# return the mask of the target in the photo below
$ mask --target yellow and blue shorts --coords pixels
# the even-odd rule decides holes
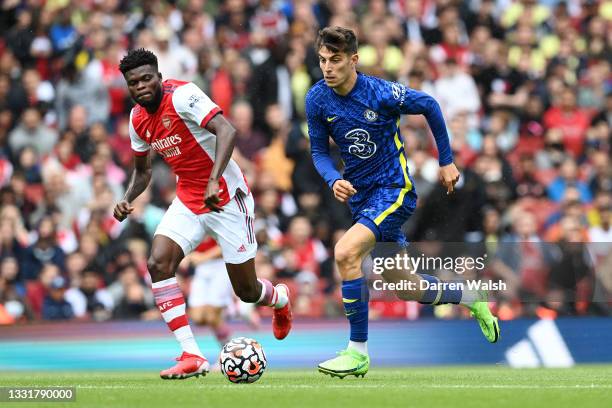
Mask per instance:
[[[377,242],[392,242],[404,247],[408,245],[408,241],[405,235],[402,231],[402,226],[415,211],[417,200],[417,195],[413,184],[408,188],[388,187],[376,186],[364,191],[359,189],[357,194],[350,199],[349,204],[353,218],[354,223],[359,223],[369,228],[374,233]]]

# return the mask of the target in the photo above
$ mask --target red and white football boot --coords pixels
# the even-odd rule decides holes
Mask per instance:
[[[287,304],[283,307],[278,309],[274,308],[273,316],[272,319],[273,333],[275,337],[280,340],[284,339],[289,333],[291,329],[292,325],[292,315],[291,306],[289,298],[290,294],[287,286],[283,284],[279,284],[276,286],[276,290],[284,290],[286,294],[288,299]]]
[[[207,359],[201,356],[183,352],[180,357],[176,358],[177,364],[170,368],[160,372],[160,377],[163,379],[183,379],[195,376],[205,376],[209,371],[210,364]]]

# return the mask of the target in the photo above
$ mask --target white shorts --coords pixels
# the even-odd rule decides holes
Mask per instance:
[[[200,264],[196,267],[194,276],[191,282],[191,286],[188,301],[190,307],[198,307],[207,305],[217,307],[228,307],[233,306],[233,289],[223,259],[214,259]]]
[[[175,198],[163,217],[156,230],[154,235],[164,235],[178,244],[182,249],[185,256],[192,252],[202,241],[205,235],[212,237],[222,249],[223,260],[227,263],[240,264],[255,257],[257,248],[253,226],[254,220],[254,202],[252,194],[245,195],[241,191],[237,191],[235,195],[229,203],[223,207],[224,211],[217,213],[213,212],[197,215],[187,208],[179,199]]]

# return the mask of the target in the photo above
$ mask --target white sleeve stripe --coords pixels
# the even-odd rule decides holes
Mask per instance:
[[[133,111],[134,110],[130,111],[129,124],[129,133],[131,141],[131,146],[132,150],[136,153],[147,153],[150,148],[147,144],[137,133],[133,125]]]

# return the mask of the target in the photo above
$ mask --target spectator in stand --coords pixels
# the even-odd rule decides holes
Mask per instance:
[[[25,288],[22,281],[18,280],[18,264],[16,259],[8,257],[3,259],[0,264],[0,325],[5,324],[12,324],[18,322],[24,322],[33,317],[25,298]]]
[[[128,118],[122,117],[117,121],[115,133],[109,138],[109,144],[118,160],[118,164],[124,169],[129,168],[133,159],[133,153],[131,149],[131,145],[129,135],[129,122]]]
[[[57,276],[50,283],[48,292],[44,299],[42,307],[42,318],[45,320],[69,320],[74,318],[75,316],[72,306],[65,298],[66,290],[66,280],[61,276]]]
[[[612,193],[612,167],[610,164],[610,156],[604,151],[597,150],[591,155],[592,173],[590,176],[588,183],[589,189],[592,194],[596,194],[602,192]]]
[[[56,132],[42,123],[40,112],[35,108],[29,108],[24,111],[19,125],[9,135],[9,142],[12,153],[16,158],[18,151],[27,146],[28,146],[36,149],[40,155],[45,155],[51,152],[58,140],[58,136]]]
[[[121,319],[138,319],[142,318],[147,319],[160,317],[156,307],[153,295],[149,287],[145,286],[140,277],[137,268],[132,264],[128,264],[118,271],[116,281],[108,287],[108,293],[112,296],[112,301],[115,306],[113,310],[113,317]]]
[[[63,75],[57,86],[56,101],[56,109],[58,116],[59,128],[63,130],[68,124],[69,116],[73,107],[80,105],[84,108],[88,120],[87,125],[97,122],[106,122],[110,116],[110,100],[107,88],[99,78],[92,77],[88,77],[88,73],[85,67],[77,67],[77,61],[68,61],[62,71]]]
[[[517,179],[516,194],[520,197],[528,197],[541,198],[546,196],[546,188],[538,179],[536,163],[533,154],[526,153],[520,156],[519,161]]]
[[[29,227],[31,226],[31,215],[36,209],[37,204],[36,202],[41,190],[39,185],[32,186],[27,184],[23,173],[19,171],[15,171],[11,176],[9,183],[9,185],[5,191],[9,194],[4,197],[0,205],[5,206],[14,206],[19,209],[24,224]]]
[[[513,200],[516,188],[516,183],[513,176],[511,167],[501,153],[496,144],[496,138],[493,136],[486,136],[483,140],[483,145],[481,154],[474,163],[474,169],[484,182],[486,201],[501,210],[506,208],[506,205]]]
[[[544,115],[544,126],[550,129],[559,129],[562,133],[562,142],[565,148],[575,159],[579,159],[583,152],[586,133],[590,123],[590,117],[585,111],[577,106],[576,99],[576,90],[566,85],[560,93],[559,100],[555,101],[553,107],[546,111]]]
[[[158,58],[159,67],[163,79],[175,78],[187,81],[191,81],[195,74],[197,66],[197,61],[196,57],[190,49],[175,41],[174,33],[168,25],[162,23],[154,28],[153,34],[155,39],[155,43],[151,49]]]
[[[550,270],[550,291],[548,295],[549,305],[559,313],[563,315],[570,314],[582,314],[586,313],[594,284],[593,262],[584,241],[584,232],[580,222],[576,217],[568,216],[561,220],[561,238],[558,244],[559,252],[552,263]]]
[[[291,177],[294,167],[294,163],[291,159],[287,157],[285,147],[291,130],[284,112],[279,104],[272,104],[267,107],[266,112],[265,122],[269,135],[270,142],[267,147],[260,149],[260,153],[258,156],[258,170],[268,172],[274,176],[275,187],[282,191],[291,191],[292,187],[292,181]]]
[[[612,243],[612,203],[609,194],[607,200],[602,200],[603,202],[597,210],[598,212],[599,224],[590,228],[589,231],[589,241],[596,243]]]
[[[497,252],[491,266],[491,271],[508,285],[508,290],[502,294],[502,305],[506,308],[511,308],[528,315],[534,315],[539,302],[544,301],[547,294],[547,290],[550,262],[550,246],[542,241],[537,235],[536,218],[531,214],[515,209],[512,218],[512,233],[503,237],[499,244]],[[514,312],[505,311],[515,317]]]
[[[282,38],[288,30],[288,22],[286,17],[280,9],[279,3],[271,0],[260,0],[254,11],[249,23],[252,31],[261,31],[264,33],[267,43],[271,45],[277,44]]]
[[[587,184],[579,179],[578,168],[574,159],[570,158],[566,158],[561,165],[559,175],[548,187],[548,195],[550,199],[558,203],[563,197],[567,188],[572,187],[578,189],[580,196],[580,200],[584,203],[590,203],[592,200],[592,194]]]
[[[4,297],[5,301],[9,299],[15,299],[21,302],[25,302],[23,298],[26,294],[25,282],[19,277],[19,264],[17,259],[13,257],[5,257],[0,262],[0,279],[6,283]]]
[[[97,271],[93,268],[89,267],[84,269],[78,286],[74,286],[67,290],[64,297],[71,305],[75,317],[80,318],[89,318],[96,321],[102,321],[107,320],[112,316],[112,312],[114,305],[112,296],[107,289],[101,287],[103,283],[101,273]]]
[[[67,177],[68,173],[59,163],[50,162],[45,164],[42,170],[44,193],[43,205],[39,205],[39,210],[43,213],[48,212],[55,207],[59,208],[62,216],[60,222],[61,226],[65,228],[71,228],[79,211],[90,200],[92,188],[85,179],[73,177]]]
[[[285,250],[283,256],[286,268],[288,269],[286,273],[291,275],[296,274],[313,274],[318,277],[320,271],[320,264],[327,259],[328,255],[327,251],[320,241],[312,236],[313,232],[311,223],[305,216],[297,216],[292,219],[289,225],[287,233],[283,239]],[[281,260],[278,265],[283,265],[283,261]]]
[[[18,155],[18,163],[17,170],[22,173],[24,177],[27,184],[40,184],[42,180],[41,177],[41,168],[39,156],[34,148],[34,147],[28,145],[21,150]]]
[[[483,227],[482,240],[485,244],[486,252],[491,258],[496,252],[502,239],[502,225],[499,211],[493,207],[489,206],[483,209],[484,218],[483,219]]]
[[[439,64],[449,60],[453,61],[462,68],[466,68],[471,60],[471,56],[466,43],[466,38],[463,27],[456,20],[445,25],[441,25],[442,31],[442,40],[440,44],[437,44],[431,47],[430,52],[430,57],[435,63]],[[453,9],[450,7],[449,11]]]
[[[236,138],[236,147],[240,154],[249,161],[253,162],[258,152],[269,143],[264,134],[253,128],[253,110],[251,104],[246,101],[238,101],[232,106],[231,121],[237,131]]]
[[[569,156],[563,144],[563,134],[561,130],[555,128],[553,129],[548,129],[545,134],[544,141],[544,148],[536,153],[535,159],[538,169],[543,170],[549,170],[558,169],[562,162]]]
[[[42,315],[43,304],[46,296],[48,295],[52,281],[57,277],[61,277],[60,269],[55,265],[50,263],[43,266],[38,280],[26,281],[26,296],[27,302],[31,307],[35,318],[40,319]]]
[[[588,221],[585,215],[584,206],[577,197],[579,194],[577,190],[572,188],[568,190],[560,208],[557,212],[553,213],[546,222],[544,232],[542,235],[545,240],[549,242],[559,242],[563,237],[563,228],[562,221],[566,218],[570,218],[578,222],[580,226],[580,230],[584,241],[588,241]]]
[[[377,20],[371,22],[367,34],[367,44],[359,47],[359,63],[365,73],[383,78],[390,79],[396,77],[403,61],[404,57],[400,48],[390,43],[390,35],[385,24],[385,20]]]
[[[56,227],[52,218],[48,216],[41,219],[38,224],[36,231],[37,237],[34,243],[24,250],[20,264],[20,269],[23,279],[28,280],[33,280],[37,279],[40,272],[44,265],[51,262],[63,271],[65,264],[65,255],[62,249],[58,246],[56,238]]]
[[[78,174],[83,169],[82,162],[79,156],[75,151],[75,140],[76,138],[70,130],[63,133],[61,138],[55,146],[54,150],[45,160],[45,162],[56,160],[68,173],[73,172]]]
[[[53,102],[55,98],[55,89],[50,82],[42,79],[40,74],[36,69],[28,68],[24,70],[22,77],[22,83],[26,96],[31,107],[35,107],[40,111],[43,118],[43,122],[48,125],[55,122],[55,115],[52,109]]]
[[[435,240],[455,242],[465,241],[466,233],[480,231],[482,227],[482,209],[486,202],[486,196],[485,185],[480,176],[468,167],[464,167],[459,156],[455,153],[455,162],[461,174],[460,180],[455,186],[454,194],[446,196],[442,185],[437,183],[427,198],[423,203],[421,209],[410,222],[414,224],[414,231],[410,234],[415,241],[424,240]]]
[[[477,115],[481,107],[480,97],[474,79],[460,68],[457,62],[453,57],[450,57],[441,64],[441,76],[435,81],[435,96],[439,103],[448,121],[452,119],[459,112],[466,112],[468,115],[468,123],[471,125],[477,124],[478,119]]]
[[[71,107],[69,111],[66,126],[66,130],[70,131],[70,135],[74,138],[73,142],[75,145],[75,150],[83,162],[88,162],[91,153],[91,149],[89,146],[91,143],[89,129],[90,126],[88,113],[85,107],[80,104]]]

